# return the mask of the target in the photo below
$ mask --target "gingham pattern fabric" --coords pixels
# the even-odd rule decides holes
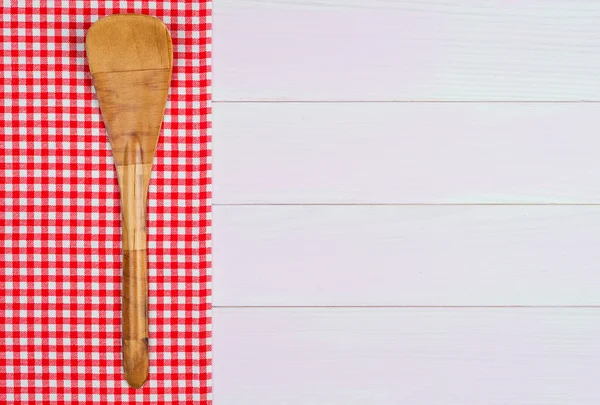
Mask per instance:
[[[0,84],[0,403],[22,404],[207,404],[211,401],[210,254],[210,71],[210,3],[198,1],[4,1],[0,15],[1,40]],[[148,214],[150,354],[150,376],[145,386],[137,391],[128,387],[121,374],[121,284],[120,197],[112,156],[85,59],[84,38],[87,29],[99,17],[119,13],[144,13],[162,18],[172,34],[174,53],[173,79],[150,185]]]

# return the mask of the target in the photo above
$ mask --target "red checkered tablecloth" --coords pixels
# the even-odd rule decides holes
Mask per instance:
[[[74,1],[37,2],[30,1],[4,1],[1,9],[0,114],[0,403],[31,404],[83,403],[88,404],[207,404],[211,401],[210,254],[210,44],[211,14],[209,1]],[[84,38],[87,28],[100,17],[117,13],[141,13],[157,16],[165,22],[171,32],[174,50],[173,78],[150,185],[148,215],[150,347],[150,378],[141,390],[130,389],[122,378],[121,355],[121,304],[120,199],[114,164],[85,59]]]

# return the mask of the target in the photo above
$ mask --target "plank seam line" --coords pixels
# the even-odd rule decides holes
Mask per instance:
[[[240,305],[213,305],[212,309],[363,309],[453,309],[600,309],[600,305],[486,305],[464,305],[466,306],[454,305],[443,306],[437,305],[428,306],[422,305],[332,305],[273,305],[269,306],[257,305],[250,305],[246,306]]]
[[[600,206],[600,203],[213,203],[213,206],[221,206],[225,207],[234,206],[313,206],[405,206],[409,207],[416,206],[521,206],[525,207],[540,206],[579,206],[583,207],[590,206]]]
[[[389,104],[393,103],[402,104],[476,104],[565,104],[591,104],[600,103],[600,100],[213,100],[212,104],[274,104],[278,103],[285,104],[291,104],[295,103],[302,104],[308,103],[321,104],[347,104],[358,103]]]

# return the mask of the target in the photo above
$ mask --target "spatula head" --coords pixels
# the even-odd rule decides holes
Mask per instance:
[[[165,25],[159,20],[151,16],[128,14],[106,16],[94,23],[88,31],[86,38],[86,54],[113,153],[116,166],[134,164],[151,164],[155,152],[167,98],[172,68],[172,45],[169,33]]]

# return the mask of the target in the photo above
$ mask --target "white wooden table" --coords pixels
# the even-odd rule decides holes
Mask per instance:
[[[600,401],[600,162],[600,2],[557,0],[516,1],[502,0],[216,0],[213,13],[214,277],[213,377],[215,405],[485,405],[557,404],[597,405]]]

